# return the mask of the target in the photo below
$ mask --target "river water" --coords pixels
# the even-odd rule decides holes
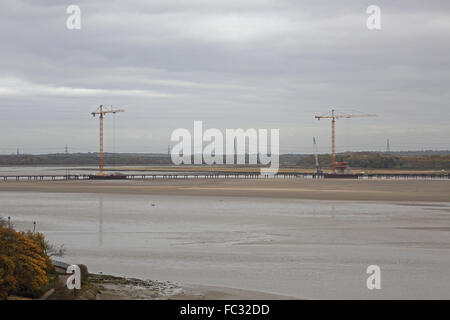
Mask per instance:
[[[333,299],[338,298],[450,298],[450,205],[441,203],[398,203],[342,201],[330,201],[218,197],[57,193],[3,192],[0,196],[0,217],[9,217],[17,229],[32,229],[33,221],[37,221],[37,231],[43,232],[52,243],[65,245],[68,254],[61,260],[71,263],[85,263],[90,271],[158,280],[169,280],[183,283],[231,287],[268,292],[303,298]],[[366,270],[369,265],[378,265],[381,269],[381,290],[368,290],[366,286]]]

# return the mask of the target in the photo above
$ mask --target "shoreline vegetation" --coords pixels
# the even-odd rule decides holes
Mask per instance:
[[[38,298],[51,288],[53,287],[58,277],[50,258],[57,251],[54,246],[48,243],[42,233],[27,231],[16,231],[10,221],[7,222],[0,217],[0,299],[6,299],[10,296],[19,296],[25,298]]]

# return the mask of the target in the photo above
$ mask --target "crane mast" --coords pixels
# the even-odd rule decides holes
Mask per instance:
[[[342,118],[368,117],[376,117],[376,115],[372,114],[354,114],[338,113],[335,109],[331,109],[328,113],[320,116],[315,116],[315,118],[319,120],[324,119],[331,119],[331,147],[332,165],[332,169],[333,173],[336,173],[336,168],[337,166],[335,152],[336,154],[335,143],[335,132],[336,120]]]
[[[99,175],[102,176],[104,175],[103,169],[104,169],[103,148],[103,121],[104,115],[110,113],[114,114],[120,112],[124,112],[124,110],[120,109],[113,110],[112,107],[109,109],[103,110],[103,105],[100,105],[98,109],[96,111],[92,112],[91,113],[94,118],[97,115],[99,115],[99,141],[100,139],[99,146]]]

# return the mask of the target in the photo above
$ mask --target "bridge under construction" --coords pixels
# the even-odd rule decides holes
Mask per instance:
[[[321,179],[328,178],[328,175],[307,172],[285,173],[277,173],[272,177],[268,175],[252,172],[206,172],[174,173],[163,173],[141,174],[130,174],[108,175],[106,180],[141,180],[162,179],[166,180],[173,179],[268,179],[272,178],[279,179]],[[450,179],[449,175],[445,173],[424,174],[420,173],[415,174],[413,173],[403,174],[395,173],[365,174],[364,173],[352,175],[335,175],[335,177],[342,178],[370,179],[421,180],[445,180]],[[6,175],[0,176],[0,182],[5,181],[58,181],[81,180],[95,180],[100,179],[105,180],[105,176],[99,178],[99,175],[81,174],[68,174],[64,175]]]

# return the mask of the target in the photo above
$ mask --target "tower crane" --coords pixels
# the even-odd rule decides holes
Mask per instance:
[[[110,113],[114,114],[120,112],[124,112],[124,110],[120,109],[113,110],[111,106],[110,109],[103,110],[103,106],[101,104],[98,109],[96,111],[92,112],[91,113],[94,118],[97,115],[99,115],[99,119],[100,125],[99,124],[100,130],[100,137],[99,135],[100,141],[99,146],[100,150],[99,167],[99,175],[102,176],[104,175],[103,170],[104,166],[103,155],[103,121],[104,115]]]
[[[376,115],[372,114],[348,114],[336,111],[335,109],[331,109],[328,113],[319,116],[315,116],[315,118],[319,120],[324,119],[331,119],[331,127],[332,131],[331,133],[332,161],[332,167],[333,173],[336,173],[335,149],[335,124],[337,119],[344,118],[366,117],[376,117]]]

